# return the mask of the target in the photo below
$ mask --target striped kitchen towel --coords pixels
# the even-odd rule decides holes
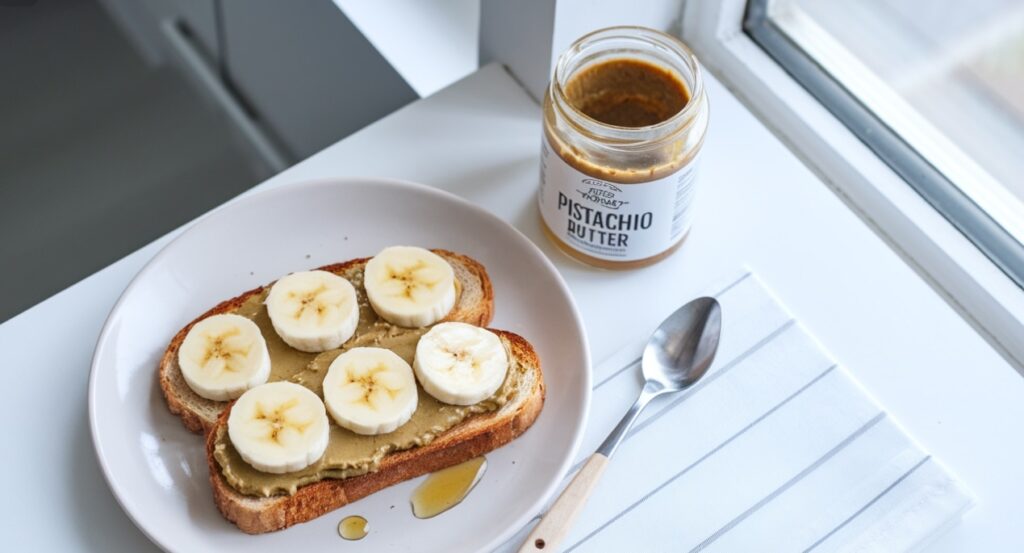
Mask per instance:
[[[957,520],[972,503],[970,495],[940,463],[920,448],[784,308],[753,273],[744,273],[708,290],[722,304],[723,334],[716,361],[704,379],[684,395],[657,399],[648,408],[616,454],[562,549],[575,552],[634,551],[698,552],[903,551],[916,549]],[[596,367],[590,417],[578,461],[582,462],[599,444],[632,402],[641,388],[639,361],[642,342],[624,349]],[[535,523],[536,519],[497,551],[515,551]]]

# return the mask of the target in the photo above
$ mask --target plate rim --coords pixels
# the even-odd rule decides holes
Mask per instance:
[[[412,190],[456,203],[511,230],[555,277],[559,290],[568,300],[571,316],[581,337],[582,361],[585,368],[581,384],[583,391],[578,417],[579,422],[568,451],[555,473],[555,477],[509,527],[502,530],[484,547],[489,552],[506,542],[534,518],[564,480],[581,446],[587,428],[592,396],[592,362],[589,342],[582,316],[567,283],[548,256],[528,237],[516,227],[485,208],[453,193],[433,186],[402,179],[379,177],[346,176],[305,179],[277,184],[263,189],[254,188],[214,208],[186,224],[178,234],[156,252],[133,276],[109,311],[97,339],[90,365],[87,393],[87,402],[90,434],[93,451],[108,487],[121,509],[129,519],[153,544],[165,551],[173,551],[169,544],[160,541],[143,521],[127,507],[121,495],[128,492],[118,486],[101,448],[100,433],[96,418],[97,373],[101,358],[108,345],[118,317],[128,296],[140,284],[140,279],[184,237],[195,231],[226,210],[245,208],[246,204],[279,194],[299,193],[307,189],[353,186],[380,186]]]

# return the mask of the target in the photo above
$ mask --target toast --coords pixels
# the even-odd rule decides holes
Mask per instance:
[[[205,399],[194,392],[186,383],[178,365],[177,352],[191,327],[201,320],[213,315],[234,312],[252,297],[262,294],[269,289],[270,284],[248,291],[236,297],[220,303],[188,324],[176,334],[162,356],[158,369],[160,386],[171,413],[179,416],[186,427],[195,433],[206,432],[214,426],[230,402]],[[493,316],[493,292],[490,280],[484,267],[477,261],[467,256],[436,248],[433,252],[446,259],[453,268],[460,288],[459,296],[452,310],[443,320],[464,322],[478,326],[488,326]],[[337,274],[353,282],[361,282],[361,275],[366,263],[371,258],[360,258],[319,268]]]
[[[541,411],[545,398],[545,391],[539,359],[529,342],[514,333],[491,329],[499,336],[512,357],[527,369],[512,398],[496,411],[475,415],[443,433],[429,444],[389,454],[382,459],[377,471],[344,479],[326,479],[299,488],[295,494],[264,497],[242,495],[228,484],[214,455],[215,444],[227,430],[227,419],[231,408],[225,410],[207,434],[206,452],[214,498],[220,512],[247,534],[256,534],[280,530],[301,522],[306,522],[394,484],[454,465],[491,451],[513,440],[531,426]]]
[[[533,424],[544,405],[545,389],[539,358],[528,341],[512,332],[489,329],[499,336],[511,359],[520,369],[515,380],[506,381],[506,386],[513,386],[507,400],[494,411],[474,414],[439,435],[427,444],[386,454],[371,473],[339,479],[327,479],[301,486],[290,495],[252,496],[238,491],[229,484],[215,455],[218,441],[226,440],[227,422],[233,402],[207,400],[195,393],[186,383],[177,362],[177,353],[188,332],[198,321],[216,314],[243,312],[246,305],[258,307],[270,285],[251,290],[217,305],[181,329],[174,337],[161,359],[158,370],[161,389],[171,412],[179,416],[186,427],[193,431],[206,433],[206,453],[214,499],[221,513],[246,533],[254,534],[275,531],[312,519],[394,484],[457,464],[493,450],[513,440]],[[454,270],[457,282],[458,296],[454,307],[443,320],[464,322],[483,327],[491,321],[493,314],[493,292],[490,280],[483,266],[469,257],[443,250],[431,250],[447,260]],[[369,258],[361,258],[320,268],[346,278],[357,287],[357,294],[366,294],[362,287],[362,273]]]

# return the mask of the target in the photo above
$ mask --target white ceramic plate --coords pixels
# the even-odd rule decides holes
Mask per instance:
[[[245,197],[220,208],[191,227],[156,256],[130,284],[110,314],[96,347],[89,389],[91,431],[99,462],[116,497],[137,525],[163,549],[185,552],[212,550],[257,553],[264,551],[489,551],[506,540],[539,510],[568,469],[581,440],[590,394],[588,347],[580,318],[563,280],[542,253],[518,231],[484,210],[447,193],[421,185],[372,179],[322,181],[288,185]],[[242,533],[219,514],[212,500],[201,437],[188,432],[167,409],[155,376],[158,359],[176,331],[210,306],[287,273],[371,254],[396,243],[440,247],[468,254],[484,263],[493,281],[497,305],[493,326],[520,333],[534,344],[542,361],[548,399],[535,425],[516,441],[488,455],[488,470],[478,486],[462,504],[430,520],[414,519],[409,506],[410,493],[421,478],[397,485],[310,522],[283,531],[252,537]],[[370,534],[359,542],[343,542],[335,530],[340,519],[356,513],[369,519]]]

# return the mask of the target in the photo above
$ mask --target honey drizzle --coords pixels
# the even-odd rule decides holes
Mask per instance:
[[[341,537],[347,540],[353,541],[363,539],[368,533],[368,525],[367,521],[364,517],[356,515],[353,515],[343,518],[338,525],[338,532]]]
[[[462,502],[483,476],[487,465],[485,457],[481,456],[431,474],[414,491],[411,498],[411,504],[414,516],[423,519],[434,517],[448,510]]]

